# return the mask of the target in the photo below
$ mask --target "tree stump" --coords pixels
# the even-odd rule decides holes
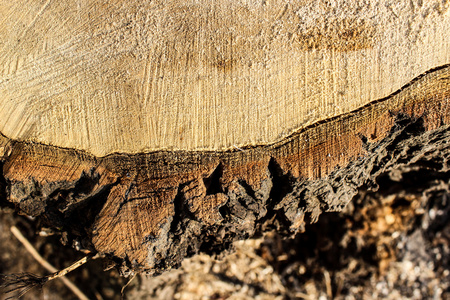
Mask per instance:
[[[222,0],[212,1],[84,0],[69,2],[26,0],[0,1],[0,155],[2,167],[1,187],[3,205],[13,203],[20,212],[41,218],[50,226],[67,233],[67,242],[76,242],[79,247],[107,255],[126,271],[155,274],[179,264],[183,258],[198,252],[219,253],[237,239],[246,238],[273,228],[288,235],[302,231],[306,220],[315,221],[323,211],[340,211],[364,185],[376,189],[378,176],[389,171],[400,175],[405,168],[426,168],[441,172],[449,171],[450,143],[450,50],[450,20],[447,2],[429,0],[400,3],[378,0],[368,4],[363,1],[264,1]]]

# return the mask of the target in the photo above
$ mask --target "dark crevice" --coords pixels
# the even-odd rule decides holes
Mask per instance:
[[[281,167],[278,163],[275,158],[272,157],[269,162],[268,168],[272,181],[272,188],[270,192],[269,198],[265,206],[268,212],[257,222],[257,232],[263,229],[265,230],[276,229],[287,233],[291,223],[281,208],[280,210],[274,209],[287,195],[293,191],[296,180],[290,173],[284,173]]]
[[[386,150],[391,151],[396,150],[398,144],[408,139],[412,136],[417,136],[425,132],[427,130],[424,126],[424,122],[422,118],[415,118],[405,114],[400,113],[396,115],[395,123],[391,130],[391,133],[400,132],[394,139],[391,144],[386,147]]]
[[[424,169],[439,170],[443,167],[443,160],[441,159],[436,159],[432,160],[421,160],[414,164],[415,165],[419,167]]]
[[[8,185],[5,178],[3,174],[3,170],[4,162],[0,161],[0,209],[4,207],[6,208],[15,209],[15,205],[7,200],[7,187]]]
[[[270,199],[268,204],[270,207],[274,207],[277,204],[288,194],[292,192],[293,188],[293,183],[295,182],[295,178],[288,173],[285,174],[275,158],[272,157],[269,162],[268,169],[271,175],[273,184],[272,189],[270,193]]]
[[[76,210],[85,205],[84,203],[86,200],[89,201],[89,196],[99,182],[100,176],[92,171],[89,175],[83,172],[78,180],[73,187],[66,189],[58,189],[51,193],[48,197],[50,199],[56,199],[56,208],[60,211],[65,214],[69,214],[73,211]]]
[[[232,214],[230,208],[229,209],[228,205],[224,205],[220,207],[219,208],[219,213],[226,223],[230,221],[230,217]]]
[[[78,208],[71,211],[67,216],[65,220],[65,224],[79,224],[78,227],[84,229],[89,235],[92,227],[98,215],[105,205],[112,188],[117,185],[117,183],[109,185],[106,185],[103,187],[95,194],[86,198],[83,202],[78,204]]]
[[[196,220],[195,215],[191,213],[189,208],[187,205],[186,200],[182,191],[182,190],[185,185],[180,185],[177,190],[177,193],[173,201],[174,211],[173,217],[170,228],[170,232],[176,235],[181,235],[183,232],[183,223],[185,223],[189,220]]]
[[[70,239],[81,238],[83,248],[93,250],[90,240],[92,227],[96,218],[104,207],[111,189],[119,183],[117,182],[104,186],[92,194],[94,186],[98,183],[99,178],[96,176],[90,177],[84,174],[81,180],[71,189],[59,190],[52,193],[52,199],[48,199],[46,203],[45,213],[41,214],[40,217],[42,224],[55,228],[59,227],[59,231],[69,233]],[[65,240],[65,244],[71,242]],[[65,210],[60,210],[61,206]]]
[[[173,218],[170,227],[170,232],[174,233],[174,234],[180,229],[179,226],[183,219],[183,212],[185,207],[183,197],[180,186],[178,186],[177,193],[173,201],[174,211]]]
[[[244,189],[247,194],[248,195],[254,199],[256,199],[255,192],[249,184],[244,180],[238,180],[238,182]]]
[[[222,163],[219,163],[209,177],[207,177],[203,178],[203,181],[206,188],[206,195],[211,195],[215,194],[222,193],[224,192],[222,187],[221,178],[223,174],[223,167]]]
[[[220,255],[223,251],[231,248],[233,242],[238,239],[242,237],[241,235],[237,236],[235,233],[230,231],[223,234],[223,236],[214,234],[220,232],[225,232],[227,228],[223,227],[221,228],[215,228],[214,231],[212,227],[210,233],[205,235],[201,238],[201,242],[199,246],[199,251],[206,254],[215,256],[216,255]]]

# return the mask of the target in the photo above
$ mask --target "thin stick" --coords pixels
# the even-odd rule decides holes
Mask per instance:
[[[333,299],[331,283],[331,280],[329,272],[326,270],[324,270],[323,273],[325,280],[327,294],[329,299]]]
[[[296,294],[295,292],[295,297],[298,298],[307,300],[311,300],[313,298],[307,294],[301,292],[297,292]]]
[[[64,277],[67,273],[75,269],[88,261],[88,257],[85,257],[75,263],[69,267],[58,272],[58,270],[44,259],[36,250],[26,238],[20,232],[17,227],[13,226],[10,229],[16,238],[23,244],[26,249],[33,257],[37,261],[46,269],[50,272],[55,274],[47,276],[48,281],[56,278],[60,278],[63,282],[79,299],[84,300],[89,300],[89,298],[71,282],[68,278]]]
[[[136,273],[134,273],[131,279],[122,287],[121,292],[121,296],[122,300],[124,296],[124,291],[129,284],[135,279],[136,275]]]

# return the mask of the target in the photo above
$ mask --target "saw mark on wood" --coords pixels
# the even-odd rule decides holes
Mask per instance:
[[[24,141],[36,141],[63,147],[83,149],[97,156],[118,152],[132,153],[151,152],[159,149],[226,150],[235,146],[268,144],[320,119],[354,109],[366,103],[364,99],[379,98],[391,92],[417,74],[434,65],[445,63],[446,44],[431,47],[421,35],[441,29],[439,11],[449,6],[440,1],[430,1],[414,9],[404,5],[394,7],[405,22],[392,21],[388,9],[381,0],[371,7],[359,2],[284,1],[256,2],[225,0],[221,2],[199,1],[164,2],[130,0],[105,3],[90,0],[83,2],[18,1],[21,5],[2,0],[5,19],[0,36],[5,47],[0,54],[5,56],[0,87],[3,108],[1,130],[6,135]],[[403,49],[404,41],[418,40],[407,61],[397,55],[397,50],[387,54],[387,49]],[[391,77],[382,69],[392,67],[391,60],[407,66]],[[398,28],[399,32],[386,42],[393,47],[383,45],[384,28]],[[26,44],[16,47],[17,39],[26,29]],[[353,59],[363,52],[367,66]],[[144,138],[131,142],[128,131]],[[421,16],[426,10],[433,18]],[[371,86],[382,80],[378,89]],[[264,130],[259,124],[264,122],[268,129]],[[65,130],[71,131],[69,139],[65,135]],[[19,19],[17,26],[11,15]],[[397,78],[397,82],[391,82],[388,78]],[[65,111],[66,106],[71,107],[70,113]],[[86,118],[86,112],[93,118]]]

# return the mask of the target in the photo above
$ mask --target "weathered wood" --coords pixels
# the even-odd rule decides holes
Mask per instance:
[[[435,1],[394,5],[381,1],[366,5],[351,1],[338,1],[335,7],[314,1],[278,2],[207,1],[185,2],[116,1],[105,3],[89,0],[71,4],[48,1],[24,1],[0,3],[0,13],[6,16],[0,24],[0,57],[4,63],[0,69],[0,153],[2,167],[1,193],[22,212],[41,217],[52,226],[66,232],[82,246],[116,259],[127,270],[157,273],[176,265],[185,257],[201,250],[222,250],[236,239],[250,236],[274,226],[288,234],[302,231],[306,217],[315,221],[321,212],[341,210],[362,185],[376,186],[376,178],[382,173],[408,166],[425,167],[447,172],[450,153],[450,66],[448,5]]]

